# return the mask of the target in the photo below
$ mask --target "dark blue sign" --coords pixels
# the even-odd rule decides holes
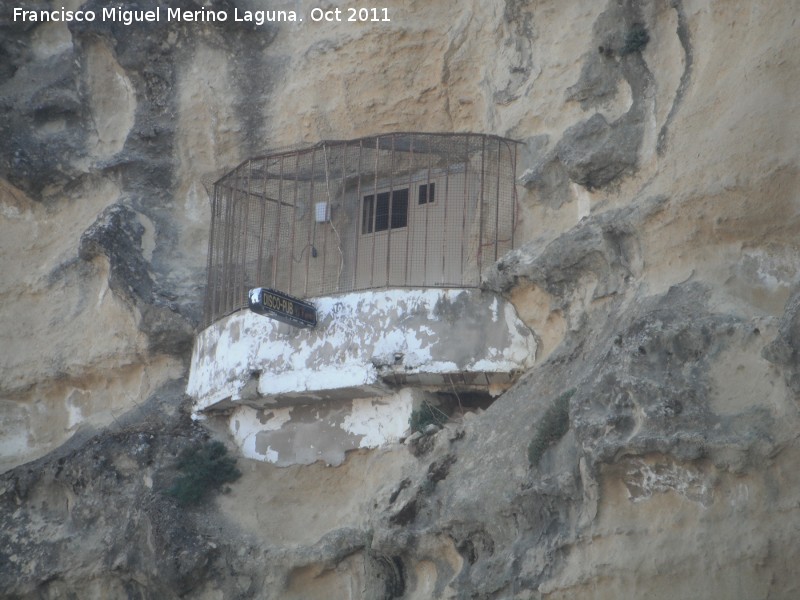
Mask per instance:
[[[316,309],[313,305],[278,291],[266,288],[254,288],[249,291],[248,298],[249,307],[252,311],[269,317],[296,327],[307,328],[314,328],[317,323]]]

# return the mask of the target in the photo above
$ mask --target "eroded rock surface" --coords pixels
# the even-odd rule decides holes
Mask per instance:
[[[15,597],[379,598],[793,598],[800,586],[794,560],[798,499],[798,234],[800,27],[792,2],[503,2],[470,4],[454,1],[430,3],[396,2],[397,16],[386,27],[237,26],[232,23],[140,26],[0,23],[0,243],[0,461],[0,594]],[[230,441],[213,423],[195,424],[175,408],[182,402],[190,337],[200,320],[208,223],[207,185],[214,177],[265,148],[411,129],[425,131],[484,131],[520,139],[517,248],[486,272],[485,287],[505,295],[538,338],[536,365],[491,405],[377,452],[355,451],[336,469],[317,464],[282,469],[239,458],[244,477],[201,507],[184,512],[161,493],[180,448],[209,434]],[[553,400],[570,391],[568,430],[531,465],[527,450]]]

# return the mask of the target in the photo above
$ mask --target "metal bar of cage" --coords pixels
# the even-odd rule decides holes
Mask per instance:
[[[247,286],[275,287],[295,296],[309,297],[388,287],[479,287],[483,268],[515,247],[518,212],[516,184],[517,142],[489,134],[398,132],[346,141],[324,141],[306,148],[296,148],[246,160],[214,183],[207,260],[207,283],[204,308],[206,325],[247,305]],[[380,204],[388,214],[377,217]]]
[[[500,220],[500,214],[499,212],[500,204],[499,200],[500,196],[500,171],[499,166],[501,158],[501,144],[500,140],[497,140],[497,166],[498,164],[496,181],[495,204],[495,214],[494,259],[495,263],[498,259],[499,236],[500,230],[499,224]]]
[[[394,203],[395,167],[395,161],[396,157],[395,150],[395,137],[392,133],[391,138],[390,169],[390,173],[389,192],[387,208],[387,221],[388,221],[386,246],[387,246],[385,265],[385,274],[384,285],[389,285],[390,279],[390,273],[392,238],[391,240]],[[377,205],[376,207],[376,221],[377,219]]]
[[[310,272],[310,261],[315,242],[314,237],[316,234],[316,222],[314,221],[308,229],[306,237],[307,242],[301,251],[301,260],[304,252],[306,257],[305,262],[305,277],[302,297],[308,297],[308,287]],[[305,210],[307,214],[312,214],[314,201],[315,167],[315,162],[317,147],[315,146],[311,153],[310,182],[310,187],[309,196],[306,205]],[[316,215],[312,216],[315,220]]]
[[[215,185],[211,207],[211,218],[208,247],[207,260],[207,282],[206,293],[204,299],[204,315],[207,321],[214,311],[213,306],[217,286],[214,280],[215,272],[215,267],[213,259],[213,252],[216,217],[216,212],[218,204],[218,190]]]
[[[325,219],[330,208],[329,168],[327,156],[326,147],[323,146],[323,164],[325,179],[325,192],[323,196],[323,201],[325,204],[323,207],[323,214],[317,214],[316,201],[314,202],[315,218],[315,231],[317,225],[320,221],[320,218]],[[321,278],[323,287],[325,285],[327,265],[327,245],[328,227],[322,227],[323,231],[322,248],[323,257]],[[313,243],[316,245],[316,238]]]
[[[512,188],[513,197],[511,209],[512,218],[511,219],[512,224],[511,233],[511,249],[516,248],[515,243],[517,211],[517,195],[516,184]],[[512,173],[516,174],[517,156],[518,148],[516,142],[513,146]]]
[[[362,196],[361,194],[362,170],[361,172],[363,153],[363,140],[359,140],[358,164],[357,166],[356,201],[357,201],[355,215],[353,220],[354,230],[353,238],[354,242],[353,269],[351,289],[356,289],[357,276],[358,270],[358,259],[363,215],[362,214],[361,200]]]
[[[264,250],[266,242],[265,236],[266,234],[265,223],[267,207],[267,179],[265,175],[262,195],[265,200],[260,203],[259,220],[259,232],[258,239],[256,272],[259,278],[264,279]],[[266,173],[266,162],[264,168]]]
[[[243,295],[247,280],[248,244],[250,204],[250,197],[252,181],[252,161],[248,162],[247,189],[248,195],[245,200],[244,214],[242,219],[243,229],[241,256],[241,282],[238,288],[238,294],[235,300],[238,304],[244,301]]]
[[[466,222],[468,211],[470,189],[469,152],[469,144],[468,142],[464,144],[464,189],[462,200],[463,205],[462,212],[462,232],[466,231]],[[462,274],[462,285],[464,278],[463,274],[465,261],[465,235],[460,236],[460,266]],[[445,226],[447,221],[447,205],[445,208]],[[444,265],[444,255],[443,258],[443,273],[445,272]],[[447,241],[443,239],[443,245]]]
[[[481,272],[482,266],[484,223],[484,208],[485,172],[485,167],[486,139],[482,138],[480,185],[478,212],[479,227],[477,253],[478,272]]]
[[[290,234],[290,242],[287,249],[289,257],[288,266],[289,264],[288,279],[287,285],[291,291],[293,287],[294,264],[295,262],[293,249],[296,233],[296,226],[298,198],[298,189],[299,189],[297,176],[298,172],[299,154],[295,152],[295,180],[293,188],[294,190],[292,220]]]
[[[234,241],[230,231],[233,218],[236,198],[236,189],[231,189],[231,199],[226,205],[226,218],[224,222],[226,229],[223,236],[223,258],[221,267],[222,303],[222,312],[227,314],[229,303],[229,294],[233,286],[230,280],[231,272],[232,271],[229,267],[232,247]]]
[[[374,181],[372,193],[372,206],[369,212],[369,218],[368,233],[377,233],[372,230],[375,228],[375,214],[377,210],[377,200],[378,178],[379,169],[378,169],[380,153],[379,154],[380,138],[379,136],[376,141],[375,158]],[[374,261],[370,267],[370,288],[374,287]],[[372,255],[374,258],[375,254],[376,236],[371,234],[372,248]],[[364,233],[362,227],[362,234]]]
[[[424,284],[428,284],[428,279],[427,274],[428,270],[428,254],[427,250],[428,246],[428,234],[430,219],[430,212],[426,210],[425,215],[423,253],[423,265],[422,269],[423,275],[422,280]],[[432,197],[431,196],[431,153],[428,151],[428,161],[426,167],[426,178],[425,180],[427,199],[429,203]]]

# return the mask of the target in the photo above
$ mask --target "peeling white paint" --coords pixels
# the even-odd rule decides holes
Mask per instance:
[[[657,493],[663,493],[671,491],[689,500],[707,507],[713,502],[712,486],[705,475],[700,471],[691,467],[681,466],[671,462],[650,464],[642,460],[632,460],[624,478],[630,500],[635,503],[647,500]]]
[[[293,370],[260,378],[258,389],[263,396],[278,395],[293,392],[313,392],[321,389],[325,390],[346,387],[358,387],[377,383],[376,373],[366,365],[344,364],[319,368],[311,374],[301,366]]]
[[[231,416],[229,422],[229,429],[245,457],[264,461],[264,455],[256,451],[256,435],[261,432],[278,430],[291,419],[292,408],[288,407],[269,411],[267,417],[262,416],[262,411],[246,406],[238,407]],[[274,460],[269,462],[275,462],[277,458],[277,453]]]
[[[398,440],[408,428],[408,422],[413,406],[413,396],[410,389],[403,389],[388,400],[362,399],[353,400],[352,412],[346,416],[342,424],[344,430],[354,435],[362,436],[359,448],[374,448]]]
[[[350,398],[372,396],[382,392],[379,366],[392,368],[405,374],[516,373],[532,366],[536,348],[534,336],[518,318],[512,305],[496,295],[476,290],[427,289],[372,291],[315,299],[319,325],[314,330],[300,330],[248,311],[241,311],[217,322],[199,334],[195,344],[187,393],[195,399],[195,412],[204,410],[227,399],[240,400],[253,374],[258,373],[258,394],[272,398],[292,397],[294,401],[305,394],[308,400],[323,399],[338,391]],[[469,326],[459,326],[462,318]]]
[[[271,447],[268,447],[265,456],[266,461],[269,462],[273,463],[277,463],[279,459],[279,453],[271,449]]]
[[[65,404],[68,416],[67,430],[72,430],[85,419],[81,409],[79,405],[75,404],[74,400],[74,396],[81,393],[81,391],[75,388],[71,388],[66,400]]]
[[[216,407],[230,410],[228,428],[245,457],[280,465],[307,464],[319,460],[335,465],[343,461],[346,451],[358,448],[374,448],[398,441],[406,431],[417,392],[413,386],[450,391],[459,375],[473,376],[462,385],[486,390],[495,395],[507,387],[516,375],[533,365],[537,343],[531,331],[520,321],[513,306],[500,296],[477,290],[428,289],[371,291],[314,299],[319,325],[314,329],[296,329],[245,309],[217,322],[198,335],[193,353],[187,393],[195,399],[194,416]]]
[[[363,448],[375,448],[397,442],[407,430],[414,402],[413,390],[404,389],[390,396],[377,398],[356,399],[346,402],[340,402],[321,411],[313,410],[304,415],[289,407],[270,410],[257,410],[247,406],[236,407],[230,418],[229,428],[234,440],[245,457],[282,466],[297,464],[309,464],[318,460],[337,466],[343,461],[347,451]]]

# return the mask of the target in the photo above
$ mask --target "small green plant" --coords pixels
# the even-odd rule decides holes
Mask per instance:
[[[565,435],[569,429],[569,401],[575,392],[574,388],[557,397],[546,410],[537,427],[535,434],[528,447],[528,458],[531,466],[537,466],[546,450]]]
[[[643,25],[639,24],[634,24],[626,33],[623,46],[620,53],[623,55],[631,54],[640,51],[646,46],[650,39],[649,33]]]
[[[448,416],[443,411],[425,401],[420,404],[418,409],[413,410],[409,419],[409,425],[412,431],[417,432],[422,432],[429,425],[434,424],[438,426],[442,426],[448,420]]]
[[[181,475],[177,477],[173,484],[165,493],[175,498],[181,506],[196,505],[209,494],[216,491],[227,483],[233,482],[241,476],[241,472],[236,468],[236,462],[235,458],[228,456],[226,447],[220,441],[212,441],[203,444],[184,449],[179,456],[176,466]]]

